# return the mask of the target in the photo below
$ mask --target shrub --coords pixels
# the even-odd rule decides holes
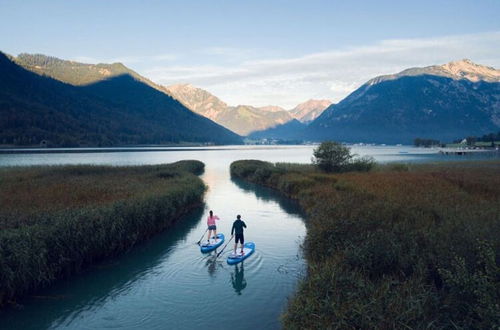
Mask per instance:
[[[349,163],[345,165],[342,171],[346,172],[351,171],[368,172],[374,168],[376,163],[375,162],[374,158],[370,156],[363,156],[363,157],[351,159]]]
[[[321,143],[318,147],[314,149],[313,154],[312,162],[322,170],[326,172],[339,172],[348,165],[353,157],[350,152],[350,149],[337,142],[331,141],[326,141]]]

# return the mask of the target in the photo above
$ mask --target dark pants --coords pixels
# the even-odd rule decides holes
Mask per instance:
[[[244,235],[242,234],[236,234],[235,237],[235,241],[237,245],[240,241],[242,243],[240,244],[244,244]]]

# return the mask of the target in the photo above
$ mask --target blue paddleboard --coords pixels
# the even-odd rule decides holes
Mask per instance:
[[[222,233],[218,233],[216,239],[212,239],[212,237],[208,243],[206,240],[202,241],[200,246],[201,252],[205,253],[214,250],[221,245],[222,245],[225,239],[224,235]]]
[[[252,255],[255,250],[255,243],[251,242],[248,242],[244,244],[243,254],[241,254],[241,249],[237,247],[236,254],[232,252],[227,258],[227,263],[230,265],[236,264],[242,261]]]

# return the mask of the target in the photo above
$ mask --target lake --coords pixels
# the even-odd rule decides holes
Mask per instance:
[[[243,159],[257,159],[275,162],[310,162],[313,146],[231,146],[197,148],[166,148],[160,151],[146,148],[136,149],[90,150],[79,152],[69,149],[53,153],[0,154],[0,166],[79,164],[133,165],[169,163],[184,159],[198,159],[206,164],[205,172],[201,177],[209,188],[205,197],[205,206],[191,212],[170,229],[139,245],[120,257],[92,267],[83,273],[58,283],[23,300],[21,308],[10,308],[0,312],[0,329],[100,329],[115,328],[138,329],[190,329],[203,327],[222,329],[275,329],[280,327],[279,318],[305,270],[300,246],[305,236],[304,216],[296,204],[271,190],[231,179],[228,168],[232,161]],[[256,242],[256,253],[239,265],[233,266],[226,265],[225,258],[231,249],[232,243],[218,260],[214,259],[216,253],[202,254],[196,244],[206,228],[206,217],[210,209],[221,218],[217,229],[229,238],[231,225],[237,214],[241,214],[248,227],[245,234],[246,240]],[[448,156],[437,154],[436,150],[415,148],[407,146],[354,146],[352,151],[360,155],[370,155],[380,162],[422,162],[489,158],[499,155]]]

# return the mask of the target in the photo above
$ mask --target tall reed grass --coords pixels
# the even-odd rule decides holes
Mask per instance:
[[[299,201],[307,214],[307,235],[304,246],[308,267],[307,275],[289,305],[283,317],[284,327],[290,329],[366,328],[499,328],[500,318],[500,162],[418,165],[396,165],[380,166],[374,171],[366,173],[325,174],[311,171],[310,166],[285,168],[281,165],[249,160],[234,162],[231,166],[232,175],[245,180],[272,187]]]
[[[195,175],[203,173],[204,164],[198,161],[182,161],[176,163],[163,165],[128,167],[90,166],[55,166],[0,169],[0,276],[0,305],[22,295],[48,285],[57,279],[68,276],[83,269],[86,265],[119,254],[171,225],[183,214],[192,208],[201,204],[205,188],[204,183]]]

